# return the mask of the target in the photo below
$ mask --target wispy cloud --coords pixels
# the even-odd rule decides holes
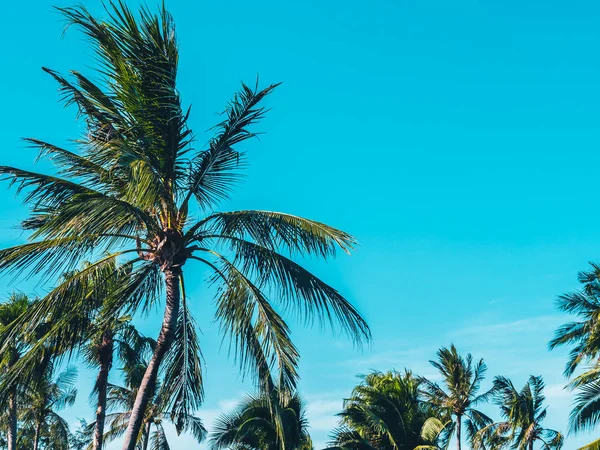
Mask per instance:
[[[544,331],[555,328],[557,324],[564,320],[564,316],[552,315],[544,315],[536,317],[505,322],[496,323],[480,324],[473,326],[462,327],[452,331],[450,335],[458,336],[475,335],[491,335],[498,334],[504,337],[513,333],[532,333],[538,331]]]

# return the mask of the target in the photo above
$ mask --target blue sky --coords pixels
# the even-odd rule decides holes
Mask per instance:
[[[371,347],[357,353],[342,336],[294,324],[293,336],[302,354],[301,383],[317,448],[324,444],[343,400],[357,380],[354,375],[371,370],[410,367],[421,374],[435,376],[427,362],[439,347],[454,342],[462,352],[485,358],[489,368],[488,387],[494,375],[507,375],[521,386],[530,373],[545,376],[549,409],[546,426],[565,431],[571,397],[562,390],[565,351],[547,352],[546,346],[556,327],[568,319],[554,310],[556,295],[576,288],[576,273],[600,255],[596,203],[600,112],[599,9],[596,2],[527,1],[399,1],[261,2],[170,0],[166,3],[177,21],[181,50],[179,85],[185,102],[192,105],[191,124],[201,144],[240,81],[285,82],[268,101],[272,110],[259,129],[268,133],[245,146],[250,160],[247,179],[221,210],[253,208],[284,211],[316,219],[351,232],[361,241],[356,253],[325,264],[306,262],[309,267],[348,296],[366,317],[375,335]],[[90,72],[90,52],[73,29],[61,40],[62,25],[47,0],[5,4],[2,83],[4,107],[0,111],[4,142],[1,163],[31,168],[34,155],[18,139],[28,135],[62,144],[83,130],[72,110],[60,107],[55,83],[39,69],[44,65],[63,72],[73,69]],[[211,320],[212,306],[202,275],[189,266],[187,274],[194,311],[203,330],[202,343],[206,361],[206,404],[199,414],[208,424],[250,389],[250,383],[242,381]],[[0,207],[0,246],[10,246],[25,239],[14,227],[26,211],[12,193],[3,195]],[[64,413],[71,421],[93,414],[85,401],[94,375],[82,366],[78,383],[82,391],[76,407]],[[2,289],[42,294],[50,287],[2,279]],[[150,335],[156,336],[160,317],[155,313],[139,324]],[[569,436],[564,447],[572,450],[593,436]],[[187,438],[172,439],[173,450],[193,448]],[[98,1],[85,1],[91,10],[100,12]],[[486,409],[497,418],[494,406]]]

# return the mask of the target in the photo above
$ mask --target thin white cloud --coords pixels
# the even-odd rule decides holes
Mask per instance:
[[[559,321],[564,321],[564,316],[552,315],[544,315],[531,318],[523,319],[507,322],[484,324],[464,327],[454,330],[449,334],[458,336],[475,335],[492,335],[500,332],[504,336],[511,333],[531,333],[535,331],[544,331],[548,329],[554,329]]]

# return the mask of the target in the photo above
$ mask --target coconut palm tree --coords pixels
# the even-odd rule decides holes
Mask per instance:
[[[544,384],[542,376],[531,376],[521,391],[518,391],[510,380],[504,377],[495,377],[493,390],[495,401],[500,407],[504,421],[490,424],[480,430],[475,440],[474,448],[482,448],[485,444],[492,450],[499,449],[509,446],[514,449],[521,450],[533,450],[536,443],[540,444],[542,450],[553,450],[562,448],[564,438],[562,434],[557,431],[542,427],[542,423],[546,415],[547,408],[544,404],[545,398],[543,394]]]
[[[30,447],[22,446],[22,448],[30,448],[39,450],[43,442],[43,449],[68,450],[70,434],[67,422],[57,413],[68,406],[72,406],[76,398],[77,390],[74,386],[77,373],[76,369],[71,367],[60,373],[54,379],[54,364],[50,363],[46,367],[41,378],[31,385],[25,391],[25,398],[20,414],[20,419],[24,424],[26,438],[28,432],[33,435],[33,441]]]
[[[90,366],[97,369],[98,373],[91,398],[96,406],[96,413],[94,425],[94,433],[92,446],[93,450],[101,450],[103,446],[104,427],[106,414],[109,385],[109,373],[113,366],[114,354],[116,353],[122,361],[134,361],[139,364],[146,353],[153,350],[155,344],[153,340],[143,337],[130,322],[129,318],[121,318],[121,319],[101,327],[94,327],[92,335],[84,350],[85,359]]]
[[[270,393],[259,393],[255,395],[250,395],[232,412],[223,415],[218,418],[211,436],[210,447],[213,450],[235,449],[240,450],[312,450],[313,446],[308,430],[308,424],[305,414],[304,404],[297,393],[281,395],[276,391]],[[280,438],[279,428],[283,429],[283,439]],[[267,398],[270,394],[271,398]]]
[[[118,270],[114,261],[105,268],[105,273],[111,274],[118,273],[118,277],[112,277],[109,283],[99,283],[95,286],[93,278],[86,289],[81,290],[83,296],[81,306],[65,315],[71,319],[67,322],[61,317],[47,316],[46,323],[61,321],[62,327],[54,327],[51,331],[43,330],[34,334],[30,341],[35,342],[33,349],[24,357],[18,359],[13,366],[18,365],[26,369],[25,377],[21,379],[22,384],[34,381],[40,372],[36,362],[40,353],[47,352],[57,364],[66,355],[79,351],[90,368],[96,369],[98,373],[90,399],[96,408],[96,415],[93,445],[93,450],[100,450],[102,446],[102,437],[104,433],[104,419],[106,412],[106,403],[109,373],[112,367],[115,352],[122,358],[126,358],[130,365],[133,361],[140,361],[148,350],[153,350],[155,344],[153,340],[140,335],[133,326],[129,317],[107,318],[104,314],[105,305],[110,302],[111,295],[118,291],[118,282],[125,280],[128,273]],[[63,275],[63,279],[68,279],[73,273]],[[51,346],[40,345],[51,341]],[[83,263],[84,270],[90,263]],[[41,334],[44,339],[37,339]]]
[[[146,450],[152,441],[152,449],[161,450],[169,450],[169,446],[163,425],[165,421],[174,423],[177,429],[191,433],[199,443],[203,441],[206,431],[200,419],[190,414],[182,417],[181,413],[167,410],[168,404],[165,395],[169,392],[168,388],[159,382],[156,385],[156,391],[152,393],[152,399],[148,404],[144,413],[143,424],[140,434],[135,439],[136,448]],[[109,442],[120,437],[125,433],[132,414],[138,390],[146,370],[147,362],[138,362],[138,357],[124,358],[127,362],[123,368],[125,382],[125,386],[109,384],[107,403],[107,409],[112,412],[107,414],[106,419],[108,430],[104,436],[104,441]],[[93,422],[88,428],[94,427]]]
[[[350,398],[344,400],[344,409],[339,415],[341,419],[341,426],[335,430],[328,450],[412,450],[421,445],[434,445],[442,435],[441,430],[432,440],[424,440],[422,434],[424,426],[430,418],[444,419],[433,406],[424,401],[420,391],[423,381],[407,370],[403,373],[391,372],[374,372],[362,377],[361,383],[355,387]],[[431,439],[431,434],[424,433]]]
[[[6,427],[7,450],[16,450],[17,440],[17,416],[18,392],[22,386],[20,383],[14,382],[8,386],[8,391],[7,405],[2,405],[6,410]],[[0,327],[6,327],[17,320],[30,307],[31,302],[26,295],[18,293],[13,293],[6,302],[0,304]],[[21,356],[25,348],[26,340],[22,338],[14,341],[5,347],[0,355],[0,371],[5,372],[14,366]]]
[[[575,432],[592,429],[598,425],[600,414],[600,346],[600,266],[591,263],[591,270],[579,273],[578,278],[582,286],[581,290],[560,296],[557,303],[558,308],[562,311],[577,316],[579,320],[564,324],[557,330],[554,338],[549,345],[550,350],[562,346],[572,346],[564,373],[566,377],[571,377],[577,369],[583,364],[589,365],[583,373],[575,378],[566,387],[577,392],[569,420],[570,431]],[[600,439],[583,448],[589,449],[600,448]]]
[[[596,362],[600,356],[600,282],[598,278],[600,274],[600,266],[591,263],[592,269],[578,274],[579,281],[583,286],[581,290],[560,296],[557,302],[557,306],[561,311],[578,316],[580,320],[567,323],[558,328],[554,338],[549,345],[550,350],[562,346],[572,346],[565,370],[565,376],[571,376],[582,362]]]
[[[468,439],[472,439],[480,429],[492,423],[491,419],[475,408],[486,401],[491,396],[491,390],[479,395],[481,382],[484,378],[487,368],[482,358],[475,364],[470,353],[465,359],[459,354],[455,346],[451,344],[450,348],[443,347],[437,352],[438,360],[429,362],[441,373],[445,390],[437,383],[422,378],[422,385],[423,395],[429,403],[453,418],[450,434],[456,433],[457,449],[461,450],[462,440],[462,426],[464,421]]]
[[[357,343],[369,339],[370,333],[365,321],[343,296],[290,258],[291,254],[331,258],[338,248],[349,253],[355,241],[349,234],[314,220],[268,211],[215,212],[214,207],[232,192],[245,156],[237,147],[255,135],[250,128],[266,114],[261,104],[277,85],[258,90],[245,86],[232,98],[206,147],[195,147],[188,121],[190,110],[184,108],[176,85],[178,47],[173,20],[163,6],[157,15],[143,7],[137,18],[121,0],[107,6],[107,20],[94,17],[82,6],[59,9],[69,23],[82,30],[95,49],[98,68],[96,81],[74,71],[70,80],[50,69],[43,69],[55,79],[67,104],[76,106],[87,128],[72,151],[34,138],[26,141],[55,163],[57,172],[49,175],[7,166],[0,167],[0,174],[25,194],[25,202],[31,206],[31,216],[22,224],[31,234],[29,243],[0,251],[0,271],[53,276],[77,267],[80,261],[92,259],[93,263],[60,284],[0,339],[4,345],[18,334],[34,326],[48,314],[62,318],[52,325],[58,328],[81,303],[83,281],[95,277],[98,284],[109,281],[103,270],[117,257],[130,273],[106,310],[108,316],[130,315],[159,301],[163,287],[166,293],[164,316],[153,356],[138,390],[124,444],[125,450],[133,450],[164,359],[174,364],[163,384],[171,389],[172,410],[185,415],[199,406],[200,373],[196,365],[198,344],[184,339],[176,352],[172,347],[178,330],[189,330],[190,317],[180,314],[186,301],[183,266],[196,262],[212,273],[210,280],[217,284],[216,318],[230,339],[243,368],[255,374],[264,390],[274,387],[277,377],[282,387],[293,391],[297,378],[298,353],[290,338],[289,328],[267,296],[278,299],[283,307],[307,319],[336,320]]]

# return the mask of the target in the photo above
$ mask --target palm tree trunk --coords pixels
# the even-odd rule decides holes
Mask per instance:
[[[143,450],[147,450],[148,448],[150,437],[150,422],[147,422],[144,427],[143,444]]]
[[[106,411],[108,380],[109,373],[112,366],[113,348],[114,347],[112,330],[108,329],[103,335],[99,350],[100,369],[96,381],[96,388],[98,392],[98,400],[94,433],[93,446],[93,450],[101,450],[103,446],[103,439]]]
[[[156,344],[155,350],[143,378],[138,391],[126,433],[122,450],[135,450],[136,444],[142,425],[145,411],[149,401],[154,391],[157,376],[160,365],[165,355],[173,343],[179,311],[181,298],[180,285],[181,269],[177,268],[165,269],[166,300],[166,304],[162,326]]]
[[[16,387],[13,387],[9,394],[8,419],[7,446],[8,450],[16,450],[17,430],[17,397]]]
[[[42,423],[39,419],[36,423],[35,428],[34,441],[33,446],[33,450],[38,450],[39,448],[39,443]]]
[[[461,415],[457,415],[456,424],[457,445],[457,450],[461,450],[461,431],[462,421],[462,417]]]

